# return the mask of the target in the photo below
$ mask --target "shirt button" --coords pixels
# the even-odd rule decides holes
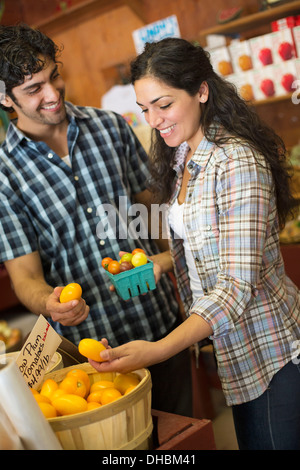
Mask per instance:
[[[92,213],[93,209],[89,207],[88,209],[87,207],[87,212],[90,213]]]
[[[100,240],[99,244],[102,246],[106,245],[105,244],[105,241],[104,240]]]
[[[79,176],[75,175],[74,178],[75,181],[78,181],[79,180]]]
[[[49,152],[51,153],[48,153],[48,157],[49,159],[53,158],[53,153]]]

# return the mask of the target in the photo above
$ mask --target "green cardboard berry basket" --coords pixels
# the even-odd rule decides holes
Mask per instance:
[[[133,297],[143,294],[147,293],[147,292],[156,288],[153,269],[153,261],[148,260],[147,264],[141,266],[135,267],[130,270],[122,272],[118,274],[113,275],[107,271],[106,272],[115,288],[118,295],[120,295],[123,300],[128,300]]]

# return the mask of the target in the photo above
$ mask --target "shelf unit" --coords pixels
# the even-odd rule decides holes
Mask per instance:
[[[215,26],[199,31],[199,40],[203,40],[207,35],[212,34],[230,34],[247,31],[247,30],[259,27],[268,23],[287,16],[295,15],[300,14],[300,0],[297,0],[275,7],[249,15],[241,17],[228,23],[223,24],[219,24]]]
[[[242,17],[225,24],[221,24],[199,31],[199,41],[203,43],[207,35],[214,34],[230,35],[236,33],[244,32],[258,27],[287,16],[300,14],[300,0],[294,0],[296,1],[289,2],[282,5]],[[258,106],[266,104],[276,103],[282,101],[286,101],[291,99],[293,92],[279,97],[269,98],[263,100],[251,102],[252,105]]]

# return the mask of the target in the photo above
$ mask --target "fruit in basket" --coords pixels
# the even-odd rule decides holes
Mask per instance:
[[[118,261],[114,260],[112,260],[109,264],[107,270],[112,274],[118,274],[120,271],[120,263]]]
[[[102,362],[105,361],[101,358],[100,353],[107,348],[100,342],[96,340],[90,338],[86,338],[81,340],[78,346],[79,353],[83,355],[83,356],[93,360],[97,362]]]
[[[102,391],[101,394],[100,400],[102,405],[108,404],[122,397],[122,394],[117,389],[112,387],[113,388],[107,388]]]
[[[96,402],[88,402],[87,405],[87,411],[96,409],[101,407],[101,404]]]
[[[60,295],[60,301],[61,303],[65,303],[74,300],[78,300],[80,299],[82,294],[82,290],[81,286],[77,283],[70,283],[64,287]]]
[[[39,393],[35,394],[34,395],[35,400],[39,403],[46,403],[51,404],[51,400],[47,397]]]
[[[52,418],[57,417],[57,412],[55,408],[52,404],[46,403],[40,402],[42,403],[38,403],[41,410],[45,418]]]
[[[55,390],[51,396],[51,400],[50,398],[51,405],[52,404],[54,400],[62,396],[63,395],[67,394],[67,392],[65,390],[58,388],[56,391]]]
[[[130,387],[134,386],[134,387],[138,385],[140,381],[139,377],[134,373],[130,373],[126,374],[118,374],[114,380],[114,387],[119,390],[119,391],[122,395],[125,394],[126,390]]]
[[[90,392],[92,393],[97,391],[101,391],[105,388],[109,388],[114,387],[114,383],[113,381],[105,380],[100,380],[95,382],[91,385]]]
[[[107,270],[108,268],[109,263],[112,261],[112,258],[108,257],[107,257],[103,258],[103,259],[101,263],[102,267]]]
[[[73,369],[67,373],[67,377],[70,376],[74,376],[78,379],[84,382],[86,389],[87,394],[89,393],[90,389],[90,381],[89,376],[84,370],[74,368],[76,369]]]
[[[56,383],[57,387],[49,397],[43,395],[38,391],[31,389],[32,393],[46,418],[52,418],[58,416],[70,415],[98,408],[103,405],[108,404],[128,394],[139,384],[140,380],[139,376],[134,372],[126,374],[119,374],[115,377],[114,381],[101,379],[95,382],[90,385],[90,380],[89,376],[84,370],[75,368],[70,370],[62,379],[60,383]],[[60,388],[66,379],[75,379],[77,376],[83,383],[83,378],[88,378],[90,387],[90,392],[85,398],[74,393],[68,393],[69,387]],[[47,390],[52,379],[46,379],[42,386],[46,383],[47,387],[43,388]]]
[[[141,252],[138,252],[134,254],[131,261],[133,266],[136,267],[141,266],[145,264],[147,264],[147,258],[146,254]]]
[[[104,389],[100,390],[97,390],[93,392],[92,392],[88,395],[87,399],[86,399],[88,403],[93,402],[93,403],[97,403],[101,404],[101,394]]]
[[[120,260],[120,263],[127,261],[125,262],[131,262],[132,257],[134,253],[131,253],[127,252],[123,254]]]
[[[131,262],[127,261],[124,261],[120,263],[120,272],[129,271],[127,270],[133,269],[134,266],[133,266]]]
[[[144,250],[140,248],[137,248],[133,250],[131,254],[134,255],[137,253],[144,253],[145,255],[145,251]]]
[[[58,384],[52,379],[46,379],[42,386],[40,393],[42,395],[50,399],[51,395],[58,389]]]
[[[87,395],[87,389],[85,384],[83,380],[82,380],[77,377],[73,376],[69,375],[71,376],[66,376],[62,381],[59,386],[59,388],[65,391],[66,393],[71,394],[77,395],[83,398]]]
[[[83,412],[87,410],[87,401],[83,398],[77,395],[71,394],[65,394],[60,397],[53,400],[52,404],[58,413],[63,416],[78,413]]]

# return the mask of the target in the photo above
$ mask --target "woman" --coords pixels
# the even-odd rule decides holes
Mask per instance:
[[[300,292],[285,274],[279,243],[279,232],[294,204],[289,188],[289,179],[285,164],[285,149],[282,140],[267,127],[238,95],[234,87],[216,74],[213,70],[206,52],[182,39],[169,38],[146,46],[144,52],[132,63],[132,78],[138,103],[155,133],[151,151],[153,185],[159,203],[167,203],[170,241],[170,251],[154,257],[157,278],[174,267],[180,295],[187,312],[187,319],[177,329],[160,341],[153,343],[135,341],[113,349],[107,349],[101,356],[109,362],[94,365],[99,371],[114,370],[125,372],[162,361],[206,337],[212,338],[218,365],[218,371],[227,403],[232,406],[236,431],[240,449],[300,449],[300,369],[298,362],[300,332],[299,319]]]

